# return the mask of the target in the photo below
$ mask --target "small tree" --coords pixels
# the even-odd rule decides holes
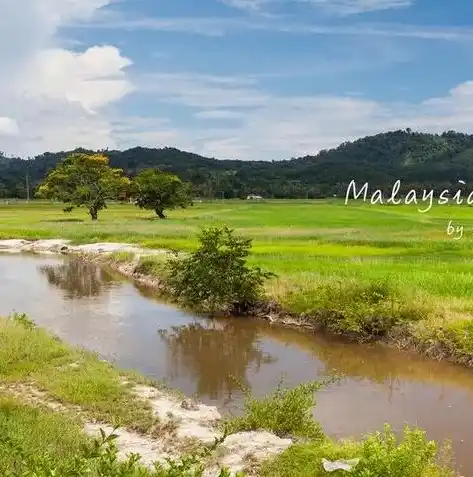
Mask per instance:
[[[151,209],[155,211],[159,218],[165,219],[164,209],[174,209],[178,207],[184,208],[191,205],[191,184],[182,181],[178,176],[155,169],[145,169],[136,176],[133,182],[132,193],[136,200],[136,205],[144,209]]]
[[[129,178],[124,177],[122,169],[114,169],[108,166],[109,159],[101,154],[92,154],[74,153],[61,162],[55,169],[50,172],[35,194],[41,198],[53,199],[72,204],[79,207],[83,206],[87,207],[89,214],[93,220],[97,220],[99,211],[106,207],[106,201],[120,198],[124,196],[130,184]]]
[[[251,239],[233,236],[233,230],[226,227],[220,228],[210,228],[202,230],[198,236],[200,244],[198,250],[182,258],[177,257],[169,260],[169,271],[167,282],[171,292],[176,298],[185,304],[204,312],[217,313],[234,312],[245,312],[261,298],[265,279],[276,276],[270,272],[266,272],[257,267],[247,267],[246,261],[251,249]]]

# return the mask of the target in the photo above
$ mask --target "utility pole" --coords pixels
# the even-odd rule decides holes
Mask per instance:
[[[27,203],[29,203],[30,197],[29,183],[29,179],[28,168],[26,171],[26,189]]]

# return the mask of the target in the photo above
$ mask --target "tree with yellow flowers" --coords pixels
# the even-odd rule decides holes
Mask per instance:
[[[125,197],[130,185],[130,180],[124,176],[121,169],[112,168],[108,165],[109,160],[106,156],[99,154],[72,153],[54,169],[48,175],[38,189],[36,197],[58,200],[78,207],[85,206],[92,220],[97,220],[99,211],[107,207],[106,200],[114,200]]]

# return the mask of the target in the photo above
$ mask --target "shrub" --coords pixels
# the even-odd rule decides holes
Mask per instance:
[[[110,262],[118,265],[120,264],[129,263],[133,263],[135,259],[135,255],[133,252],[125,251],[116,251],[118,252],[113,252],[109,257]]]
[[[31,330],[35,328],[36,326],[33,320],[30,319],[27,314],[14,312],[10,317],[11,320],[19,324],[25,328]]]
[[[165,279],[168,274],[166,264],[163,258],[159,256],[158,257],[152,256],[144,256],[146,257],[141,257],[134,271],[138,274],[151,276],[156,277],[161,279]]]
[[[290,294],[286,299],[290,307],[298,308],[302,302],[306,309],[306,313],[318,320],[323,327],[336,334],[354,335],[359,338],[364,339],[384,336],[394,327],[400,325],[425,319],[428,315],[428,308],[401,293],[397,288],[387,281],[380,281],[363,283],[349,281],[336,283],[332,282],[320,284],[316,289],[310,291],[306,290]]]
[[[281,383],[272,394],[259,399],[253,398],[248,393],[245,403],[245,415],[227,419],[223,424],[226,431],[232,433],[262,429],[273,433],[280,437],[295,437],[315,439],[323,439],[323,432],[320,426],[314,419],[312,415],[312,410],[315,405],[314,393],[326,385],[328,381],[323,381],[304,384],[292,389],[283,389]]]
[[[245,264],[251,248],[251,239],[234,236],[233,231],[227,227],[203,229],[198,236],[199,246],[197,250],[182,258],[176,256],[168,261],[169,273],[167,283],[172,295],[181,302],[200,311],[214,313],[236,312],[241,313],[246,311],[262,297],[264,281],[275,275],[264,271],[257,267],[250,268]]]
[[[334,442],[330,440],[295,445],[291,447],[275,459],[264,464],[260,476],[265,477],[321,477],[349,475],[355,477],[452,477],[456,475],[451,466],[450,449],[448,445],[440,449],[435,442],[426,440],[425,433],[418,429],[405,428],[402,439],[398,440],[390,426],[386,425],[384,431],[369,435],[361,442]],[[341,470],[330,472],[325,471],[322,464],[322,458],[333,461],[344,459],[359,459],[358,463],[349,474]]]

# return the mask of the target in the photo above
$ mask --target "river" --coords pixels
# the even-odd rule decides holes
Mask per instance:
[[[465,475],[473,475],[473,453],[468,450],[473,443],[473,370],[450,364],[426,360],[416,355],[377,345],[357,345],[302,331],[283,328],[263,322],[244,319],[210,320],[191,315],[154,299],[152,291],[138,286],[105,269],[66,258],[0,254],[0,315],[7,315],[15,311],[28,314],[37,324],[50,330],[66,341],[92,350],[121,367],[137,370],[149,377],[162,380],[190,396],[195,395],[203,402],[236,412],[241,408],[243,397],[241,386],[249,388],[256,396],[271,392],[283,377],[285,385],[293,386],[337,372],[344,378],[319,393],[314,413],[328,434],[337,437],[361,437],[364,433],[379,430],[388,421],[398,432],[407,424],[425,429],[429,437],[441,441],[449,438],[453,444],[457,468]]]

